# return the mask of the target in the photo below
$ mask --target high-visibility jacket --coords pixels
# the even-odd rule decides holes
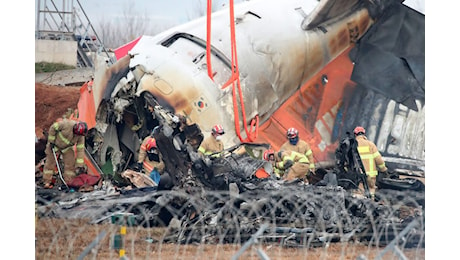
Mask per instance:
[[[307,157],[303,154],[293,151],[282,151],[280,157],[278,153],[275,153],[275,160],[278,162],[274,165],[279,169],[286,170],[288,171],[283,175],[286,180],[291,180],[295,178],[303,178],[308,175],[309,171],[309,162]],[[285,165],[288,160],[292,160],[293,164],[289,169],[285,169]]]
[[[85,136],[79,135],[74,134],[73,129],[74,126],[77,122],[73,120],[63,119],[64,120],[53,123],[49,130],[48,139],[48,143],[54,143],[57,149],[64,153],[76,147],[75,167],[83,167],[84,163]]]
[[[47,184],[51,183],[53,174],[56,167],[56,162],[51,148],[50,143],[54,143],[55,145],[54,151],[62,155],[64,163],[64,169],[63,178],[66,183],[72,181],[76,175],[75,171],[75,167],[84,167],[85,136],[73,134],[73,128],[77,121],[66,119],[62,119],[52,124],[49,130],[47,147],[45,149],[46,159],[43,171],[43,182]]]
[[[315,166],[314,162],[313,153],[309,144],[303,140],[299,139],[298,143],[296,145],[292,145],[289,141],[287,141],[280,147],[280,151],[294,151],[300,153],[304,155],[308,158],[310,170],[315,171]]]
[[[375,144],[372,141],[368,140],[366,136],[362,135],[357,135],[356,139],[358,143],[358,147],[357,147],[359,154],[367,175],[371,177],[374,177],[378,175],[378,169],[382,172],[388,171],[383,159]]]
[[[148,156],[147,154],[147,150],[146,145],[151,138],[154,138],[150,136],[147,136],[143,141],[140,147],[139,152],[138,159],[138,163],[142,163],[144,171],[149,174],[149,172],[150,174],[155,167],[158,171],[161,175],[164,171],[165,167],[165,165],[163,161],[161,153],[158,153],[159,157],[159,161],[151,161]]]
[[[199,152],[205,155],[210,155],[214,153],[223,151],[224,150],[224,146],[222,141],[221,140],[217,140],[213,135],[210,135],[202,141],[202,142],[198,149]]]

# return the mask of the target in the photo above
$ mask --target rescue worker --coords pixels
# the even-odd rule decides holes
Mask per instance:
[[[222,126],[223,125],[216,124],[218,125],[213,126],[212,130],[211,135],[204,139],[200,145],[198,149],[198,152],[202,154],[207,156],[212,155],[212,157],[217,157],[221,156],[217,153],[224,151],[224,145],[221,139],[225,132]]]
[[[287,130],[286,136],[288,140],[280,147],[280,150],[287,151],[294,151],[300,153],[304,155],[308,158],[309,164],[309,171],[315,174],[315,167],[313,153],[310,146],[306,141],[299,139],[299,132],[296,128],[292,127]]]
[[[281,179],[288,181],[296,179],[296,178],[301,179],[307,182],[307,177],[310,172],[309,162],[307,157],[303,154],[293,151],[280,151],[277,153],[275,153],[275,167],[279,169],[285,171]]]
[[[165,165],[162,159],[162,156],[157,147],[156,140],[150,135],[143,139],[143,141],[140,147],[139,152],[137,163],[138,163],[136,170],[139,171],[142,169],[147,174],[158,184],[160,175],[164,173]]]
[[[275,153],[274,150],[270,149],[267,149],[263,154],[263,159],[271,163],[272,169],[271,169],[276,178],[277,179],[281,179],[284,173],[283,171],[276,167]]]
[[[386,174],[388,170],[382,157],[376,146],[372,141],[368,140],[365,134],[365,129],[361,126],[357,126],[354,131],[355,138],[358,144],[357,149],[366,172],[367,176],[367,182],[371,196],[374,196],[376,188],[376,178],[379,172]]]
[[[63,176],[64,181],[67,183],[71,182],[74,177],[78,174],[85,172],[86,170],[84,163],[85,136],[88,131],[87,123],[67,119],[63,119],[52,124],[49,130],[47,145],[45,149],[46,159],[43,172],[43,176],[44,188],[53,188],[52,180],[56,167],[56,161],[52,149],[56,152],[56,157],[59,158],[59,154],[61,154],[63,158],[64,169]],[[74,149],[75,146],[76,152]]]

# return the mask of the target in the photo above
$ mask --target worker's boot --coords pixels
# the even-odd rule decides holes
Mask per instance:
[[[43,188],[47,189],[51,189],[55,186],[51,183],[48,183],[48,182],[44,184]]]
[[[42,178],[44,185],[42,186],[46,189],[50,189],[53,188],[53,170],[44,170],[43,174],[43,178]]]

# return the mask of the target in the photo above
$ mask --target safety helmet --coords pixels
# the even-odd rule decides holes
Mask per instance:
[[[291,127],[291,128],[288,129],[286,135],[288,139],[290,139],[294,138],[298,136],[299,132],[296,128]]]
[[[218,125],[213,126],[212,131],[213,134],[221,135],[225,134],[225,132],[222,126],[223,125],[216,124]]]
[[[73,130],[74,134],[79,135],[86,135],[88,130],[87,124],[84,122],[78,122],[73,126]]]
[[[156,149],[157,148],[156,141],[154,138],[149,138],[146,144],[146,150],[148,151],[152,149]]]
[[[365,134],[365,129],[361,126],[357,126],[354,130],[354,134],[357,135],[360,133],[361,133]]]
[[[274,155],[274,150],[270,149],[269,149],[265,151],[264,151],[263,155],[263,159],[267,161],[269,161],[270,155]]]

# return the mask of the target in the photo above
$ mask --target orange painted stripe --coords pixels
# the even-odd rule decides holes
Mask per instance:
[[[286,132],[288,128],[293,127],[298,128],[300,138],[308,142],[312,149],[316,161],[329,161],[335,157],[334,153],[338,143],[334,143],[325,145],[322,136],[331,136],[333,123],[337,115],[337,110],[340,106],[342,100],[347,88],[354,87],[355,83],[350,80],[351,74],[353,69],[353,65],[348,56],[349,52],[352,46],[325,67],[308,81],[297,91],[265,122],[260,126],[258,138],[255,142],[262,143],[271,143],[273,150],[278,150],[281,145],[286,141]],[[320,133],[316,127],[317,122],[323,125],[321,131],[327,131]],[[322,75],[327,75],[327,84],[323,85],[322,80]]]

